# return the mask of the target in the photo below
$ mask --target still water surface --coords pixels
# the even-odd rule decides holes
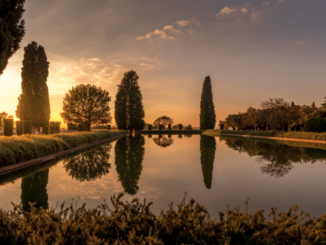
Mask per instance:
[[[122,192],[126,193],[124,200],[131,200],[134,196],[154,202],[153,211],[158,214],[162,210],[166,210],[171,202],[178,204],[186,191],[188,199],[193,198],[208,208],[211,215],[216,216],[218,212],[226,210],[226,205],[233,207],[240,205],[244,209],[244,203],[247,197],[251,198],[248,211],[253,212],[260,208],[269,211],[270,207],[276,207],[280,210],[287,210],[292,204],[296,204],[305,211],[316,217],[326,212],[326,150],[316,149],[317,145],[313,145],[309,148],[290,146],[285,143],[228,137],[217,138],[197,135],[189,136],[182,135],[162,136],[154,135],[152,136],[139,136],[122,138],[115,142],[97,147],[26,172],[8,176],[0,177],[0,208],[7,210],[12,210],[12,202],[16,204],[22,203],[25,210],[29,210],[28,201],[37,202],[37,206],[48,207],[59,207],[62,202],[69,204],[78,200],[78,206],[86,202],[88,208],[93,208],[109,199],[111,195]]]

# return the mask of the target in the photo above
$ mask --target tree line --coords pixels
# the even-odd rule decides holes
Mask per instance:
[[[301,131],[308,119],[313,118],[326,118],[326,101],[317,108],[314,102],[310,105],[297,105],[293,102],[289,103],[282,98],[270,98],[269,100],[263,101],[258,109],[251,107],[248,108],[246,112],[240,112],[237,114],[229,114],[224,121],[220,121],[220,124],[227,128],[231,128],[241,130],[273,130],[296,131]]]

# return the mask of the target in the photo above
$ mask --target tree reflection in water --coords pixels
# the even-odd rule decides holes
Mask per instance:
[[[89,151],[84,153],[78,154],[79,155],[64,160],[63,163],[65,169],[68,175],[75,179],[79,181],[91,181],[102,177],[108,174],[112,165],[109,162],[110,155],[111,145],[105,145]]]
[[[164,136],[165,135],[159,135],[158,138],[153,138],[153,140],[158,146],[163,147],[164,147],[164,148],[169,146],[173,144],[174,141],[173,138]]]
[[[216,142],[215,137],[211,137],[203,135],[202,135],[200,139],[200,144],[201,160],[201,164],[204,180],[205,185],[207,189],[210,189],[212,184],[212,179],[214,163],[215,158],[216,146]]]
[[[137,194],[139,188],[138,183],[141,175],[142,167],[142,163],[144,158],[145,148],[144,149],[145,140],[144,136],[140,135],[134,136],[128,136],[124,138],[119,139],[116,143],[115,148],[115,163],[117,172],[119,176],[119,180],[123,187],[125,192],[131,195]]]
[[[223,136],[221,138],[226,144],[230,148],[240,152],[246,152],[250,157],[257,156],[257,161],[263,164],[261,168],[262,173],[267,174],[271,177],[279,178],[283,177],[289,173],[293,168],[293,163],[305,163],[310,162],[314,163],[317,160],[326,160],[326,150],[308,148],[300,147],[294,145],[299,144],[294,142],[290,143],[283,142],[269,141],[269,142],[251,139],[243,139],[231,137],[227,137]]]
[[[23,210],[27,212],[31,212],[31,208],[29,202],[34,203],[35,203],[34,207],[38,210],[42,207],[42,208],[47,209],[48,207],[48,199],[47,188],[49,172],[49,169],[48,169],[36,173],[28,177],[22,178],[21,187],[21,201],[23,205]]]

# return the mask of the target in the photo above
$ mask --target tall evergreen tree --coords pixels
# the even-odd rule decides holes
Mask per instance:
[[[22,89],[22,93],[18,99],[19,100],[16,112],[16,116],[22,120],[32,120],[32,125],[37,128],[45,125],[49,122],[50,116],[50,110],[49,93],[47,83],[47,79],[49,72],[49,63],[43,46],[38,45],[36,42],[31,42],[28,46],[24,48],[25,53],[24,55],[22,71],[22,83],[21,85]]]
[[[214,163],[215,158],[216,146],[216,142],[215,137],[211,137],[203,135],[200,140],[201,163],[204,180],[205,185],[207,189],[210,189],[212,184],[212,180]]]
[[[216,118],[215,109],[213,101],[213,96],[212,91],[211,80],[209,76],[207,76],[204,81],[202,93],[201,97],[200,112],[200,129],[203,130],[210,129],[214,129],[216,122]]]
[[[117,125],[119,129],[134,130],[139,131],[137,130],[142,130],[145,126],[144,118],[145,116],[142,100],[143,99],[138,82],[139,77],[135,71],[131,70],[125,73],[120,85],[118,85],[118,91],[116,96],[115,107],[115,118]]]
[[[24,10],[24,4],[25,0],[1,0],[0,3],[0,64],[0,75],[2,74],[8,63],[8,59],[20,48],[20,43],[22,39],[25,34],[25,23],[22,17]]]
[[[139,189],[138,183],[140,178],[143,166],[142,165],[143,159],[144,161],[145,147],[144,149],[145,140],[144,136],[140,135],[130,136],[122,138],[117,141],[115,145],[115,163],[117,172],[119,177],[119,181],[120,181],[123,187],[125,192],[131,195],[135,195]]]

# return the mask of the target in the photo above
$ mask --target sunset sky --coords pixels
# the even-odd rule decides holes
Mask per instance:
[[[21,48],[10,60],[4,74],[0,76],[0,110],[14,115],[21,90],[21,70],[23,55],[23,48],[33,40],[44,47],[50,64],[50,73],[48,80],[51,108],[51,120],[61,120],[60,115],[63,96],[70,88],[79,84],[95,84],[109,90],[111,97],[111,115],[114,116],[114,102],[118,84],[126,71],[133,69],[138,73],[145,111],[145,121],[150,124],[158,117],[164,115],[170,116],[177,123],[199,125],[199,111],[201,91],[205,76],[211,76],[217,120],[224,119],[227,115],[244,111],[250,106],[258,108],[262,101],[272,97],[281,97],[290,102],[310,105],[314,101],[318,107],[323,101],[326,94],[325,86],[326,70],[326,0],[266,0],[262,1],[228,0],[56,0],[26,0],[24,18],[26,22],[26,34],[21,44]]]

